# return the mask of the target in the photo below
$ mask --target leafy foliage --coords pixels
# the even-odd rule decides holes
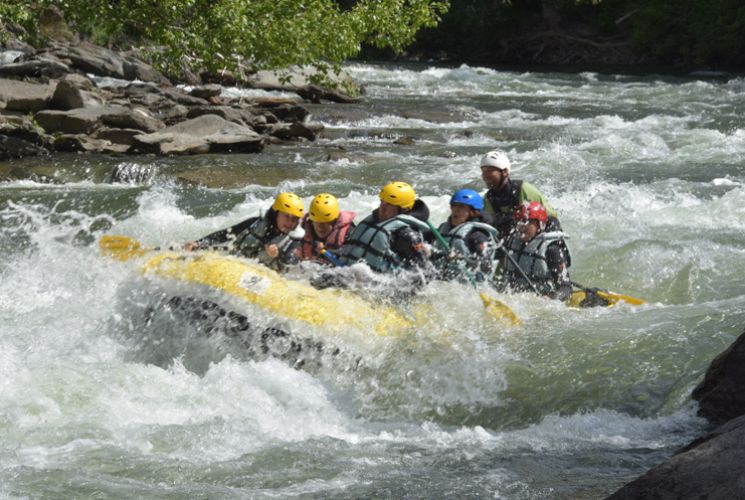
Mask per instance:
[[[146,47],[158,47],[151,54],[156,64],[170,74],[178,73],[182,67],[205,68],[214,71],[244,69],[250,71],[281,68],[296,65],[329,64],[336,67],[345,60],[356,55],[364,43],[399,51],[412,41],[421,28],[435,26],[448,6],[448,0],[361,0],[346,3],[346,8],[332,0],[12,0],[12,4],[0,3],[0,14],[9,20],[23,25],[34,42],[40,14],[48,4],[57,5],[75,30],[98,41],[116,45],[134,40]]]

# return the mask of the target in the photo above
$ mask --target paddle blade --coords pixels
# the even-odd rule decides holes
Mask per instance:
[[[647,303],[644,300],[634,297],[609,291],[601,290],[596,293],[601,297],[605,298],[613,303],[618,303],[616,302],[622,301],[626,302],[632,305],[641,305]]]
[[[580,308],[594,307],[601,306],[609,307],[621,302],[625,302],[632,305],[641,305],[647,303],[643,300],[630,296],[599,289],[593,289],[583,288],[578,290],[573,291],[567,304],[569,307]]]
[[[129,237],[120,235],[103,235],[99,242],[99,248],[102,254],[118,260],[125,261],[134,258],[143,256],[147,250],[142,248],[140,242]]]
[[[520,325],[522,322],[512,310],[510,307],[497,299],[487,296],[485,292],[481,292],[480,296],[484,305],[486,312],[506,326],[513,326]]]

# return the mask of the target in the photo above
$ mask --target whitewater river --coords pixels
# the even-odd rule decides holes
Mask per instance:
[[[45,179],[0,183],[0,497],[41,498],[602,498],[663,460],[707,429],[689,396],[711,360],[743,331],[745,312],[745,80],[506,72],[482,68],[382,67],[355,64],[347,69],[367,90],[361,103],[310,105],[315,119],[327,127],[317,142],[269,147],[264,154],[167,158],[67,156],[16,162],[43,169]],[[307,201],[321,190],[338,194],[343,207],[365,215],[376,206],[379,187],[390,180],[408,180],[430,207],[437,224],[447,216],[449,195],[461,186],[482,190],[478,159],[489,149],[506,150],[513,162],[513,176],[535,183],[557,208],[571,247],[573,280],[647,299],[647,306],[577,310],[528,294],[498,296],[522,318],[523,326],[507,329],[485,316],[478,294],[468,286],[436,284],[423,291],[432,318],[401,339],[352,330],[328,337],[321,331],[298,331],[338,347],[341,353],[297,369],[277,359],[252,359],[218,335],[199,337],[209,325],[163,313],[162,283],[140,276],[136,262],[115,262],[98,254],[97,239],[107,233],[126,234],[152,246],[187,241],[255,214],[280,190],[294,190]],[[114,167],[151,172],[142,182],[109,184],[107,177]],[[183,181],[191,173],[208,168],[227,188],[206,187]],[[201,290],[180,284],[177,293],[198,295]],[[394,143],[410,136],[410,145]]]

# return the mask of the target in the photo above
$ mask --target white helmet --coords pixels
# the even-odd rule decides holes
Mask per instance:
[[[500,170],[504,170],[509,173],[511,165],[509,160],[507,156],[503,153],[499,151],[491,151],[482,157],[480,165],[483,166],[489,166],[499,168]]]

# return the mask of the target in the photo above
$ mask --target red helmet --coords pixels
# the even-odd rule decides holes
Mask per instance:
[[[546,208],[540,202],[534,201],[531,202],[525,201],[515,209],[514,215],[515,221],[526,220],[536,220],[545,223],[548,219],[548,214]]]

